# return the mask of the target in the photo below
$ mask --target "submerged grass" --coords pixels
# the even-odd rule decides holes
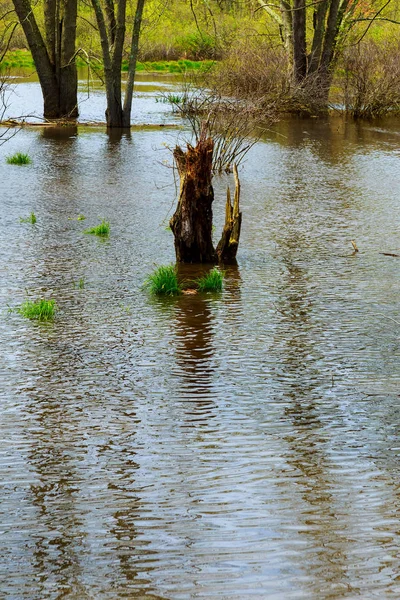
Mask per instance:
[[[222,291],[224,275],[224,272],[215,267],[208,273],[204,276],[196,280],[196,283],[200,292],[210,291],[214,292],[218,292]]]
[[[149,276],[145,283],[144,287],[148,289],[152,295],[165,295],[172,296],[182,294],[182,289],[178,281],[176,270],[173,264],[168,266],[160,266]]]
[[[19,165],[25,165],[30,164],[33,162],[32,161],[28,154],[17,152],[17,153],[11,156],[6,157],[6,161],[8,164]]]
[[[14,310],[26,318],[33,320],[45,321],[53,319],[57,310],[57,306],[55,300],[38,299],[40,300],[26,300],[22,305]]]
[[[20,223],[27,223],[34,224],[38,221],[34,212],[32,212],[27,218],[20,217]]]
[[[86,282],[84,277],[81,277],[78,281],[74,282],[73,287],[74,285],[74,288],[82,289],[86,288],[85,287]]]
[[[110,223],[107,221],[103,219],[101,223],[95,227],[89,228],[85,230],[84,231],[85,234],[90,234],[100,236],[108,236],[110,232]]]

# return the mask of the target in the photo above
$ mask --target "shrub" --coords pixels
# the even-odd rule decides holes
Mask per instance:
[[[109,222],[103,219],[101,223],[95,227],[89,228],[85,230],[84,231],[85,234],[90,234],[104,237],[109,235],[110,231],[110,226]]]
[[[256,101],[266,106],[277,103],[286,104],[291,96],[291,89],[288,60],[284,50],[280,48],[272,48],[268,43],[248,39],[245,41],[241,40],[238,44],[231,47],[226,56],[211,73],[211,84],[221,93],[237,98]]]
[[[149,276],[145,283],[145,287],[154,295],[165,295],[172,296],[181,294],[182,290],[177,278],[176,268],[172,265],[167,266],[160,266]]]
[[[18,153],[15,154],[11,156],[6,157],[6,161],[8,164],[19,165],[24,165],[31,164],[32,161],[28,154],[18,152]]]
[[[341,97],[341,101],[347,111],[355,118],[371,118],[380,117],[400,111],[400,43],[384,42],[377,43],[369,39],[356,47],[351,47],[346,50],[341,63],[336,82]]]
[[[53,319],[57,310],[57,306],[54,300],[39,299],[35,301],[33,300],[26,300],[21,306],[16,309],[16,312],[20,313],[23,316],[30,319],[44,321]]]
[[[214,292],[218,292],[222,291],[224,275],[224,272],[219,270],[216,266],[211,271],[204,276],[196,280],[196,283],[200,292],[210,291]]]

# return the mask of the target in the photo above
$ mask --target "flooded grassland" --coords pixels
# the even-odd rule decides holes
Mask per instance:
[[[135,128],[131,136],[109,137],[100,129],[23,130],[0,149],[1,204],[0,237],[1,366],[0,467],[0,596],[6,600],[159,598],[176,599],[295,599],[400,597],[399,459],[400,371],[399,259],[381,253],[400,254],[399,230],[400,216],[400,124],[356,125],[333,119],[282,122],[253,148],[241,170],[243,225],[237,268],[227,269],[224,291],[219,295],[184,296],[167,301],[151,299],[141,286],[154,265],[174,261],[173,237],[166,228],[176,197],[173,172],[162,163],[171,159],[167,149],[184,133],[169,128]],[[36,324],[6,310],[28,297],[53,297],[60,309],[53,323]],[[216,238],[222,226],[227,178],[215,180]],[[148,89],[147,114],[156,113],[154,124],[172,117]],[[82,233],[104,218],[110,222],[110,236],[103,240]],[[16,151],[28,152],[34,162],[22,167],[7,165],[4,157]],[[33,211],[38,219],[35,224],[19,222]],[[351,239],[360,250],[354,254]]]

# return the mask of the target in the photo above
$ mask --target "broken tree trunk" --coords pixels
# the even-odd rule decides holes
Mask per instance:
[[[212,205],[214,194],[211,182],[212,176],[212,170],[213,140],[202,133],[196,147],[188,145],[186,153],[179,147],[174,148],[174,156],[180,178],[180,194],[177,208],[170,222],[170,226],[174,235],[176,256],[178,262],[209,263],[215,262],[216,256],[212,241]]]
[[[212,138],[207,137],[204,129],[195,147],[188,145],[185,153],[180,147],[176,147],[173,154],[180,178],[180,191],[178,205],[169,225],[174,235],[176,258],[179,263],[235,263],[239,241],[242,215],[239,210],[240,184],[236,165],[234,165],[235,187],[235,194],[233,207],[230,198],[230,192],[228,187],[227,196],[225,224],[220,241],[215,251],[212,240],[212,205],[214,198],[212,183],[212,161],[214,144]]]
[[[233,206],[232,207],[231,200],[230,190],[228,186],[227,193],[225,223],[220,241],[219,242],[216,251],[219,262],[227,264],[234,262],[236,262],[236,256],[238,248],[241,228],[242,214],[239,209],[240,195],[240,183],[236,163],[233,167],[235,182],[235,190]]]

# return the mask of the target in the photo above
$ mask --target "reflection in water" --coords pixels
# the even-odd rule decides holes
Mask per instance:
[[[41,392],[40,380],[35,382],[35,392],[26,410],[30,416],[32,429],[29,442],[31,450],[27,456],[30,468],[35,475],[35,483],[30,485],[30,494],[32,498],[32,507],[36,507],[36,526],[32,534],[33,549],[32,560],[33,572],[39,574],[37,597],[47,597],[46,590],[51,582],[55,580],[61,597],[79,593],[86,598],[82,577],[82,567],[80,563],[80,556],[84,548],[85,538],[82,515],[79,514],[76,498],[79,488],[76,462],[67,450],[70,432],[62,425],[67,423],[70,416],[63,404]]]
[[[131,130],[126,128],[122,129],[118,128],[107,128],[108,143],[111,150],[112,149],[119,146],[121,140],[125,140],[130,141],[132,138]]]
[[[46,140],[51,140],[60,143],[56,146],[60,149],[67,153],[71,146],[70,142],[76,138],[78,134],[78,129],[77,125],[71,125],[59,126],[46,126],[41,129],[41,137]]]
[[[213,339],[215,324],[215,316],[212,305],[220,299],[220,294],[209,294],[199,293],[192,295],[182,295],[176,300],[175,309],[175,321],[174,328],[176,340],[176,371],[181,387],[180,396],[190,403],[190,414],[202,418],[214,404],[213,398],[216,392]],[[238,267],[232,265],[225,269],[225,287],[223,295],[223,310],[224,318],[229,322],[235,319],[237,315],[237,304],[240,297],[240,275]],[[184,281],[192,281],[205,274],[210,268],[193,265],[178,265],[179,278]]]
[[[179,377],[180,396],[190,403],[187,413],[191,422],[203,419],[210,416],[213,405],[213,381],[214,369],[212,360],[214,355],[213,340],[213,333],[214,319],[209,300],[205,294],[183,295],[177,299],[175,310],[176,368],[175,374]],[[178,275],[181,280],[191,281],[200,276],[207,270],[191,265],[178,265]]]
[[[298,236],[281,238],[281,249],[284,254],[283,261],[288,274],[280,281],[279,298],[277,308],[280,321],[275,338],[282,360],[280,373],[286,401],[285,416],[291,424],[291,431],[285,438],[288,444],[287,461],[293,471],[295,487],[294,498],[299,494],[302,501],[295,503],[293,510],[297,512],[299,533],[306,538],[308,559],[304,569],[308,571],[308,579],[313,597],[338,598],[343,593],[357,593],[358,589],[351,587],[346,574],[348,543],[340,528],[335,512],[334,481],[330,473],[331,465],[326,452],[327,437],[320,419],[318,401],[323,393],[322,374],[316,366],[318,359],[318,351],[315,345],[316,332],[313,326],[313,302],[309,292],[309,284],[306,271],[296,264],[294,257],[301,241]]]

